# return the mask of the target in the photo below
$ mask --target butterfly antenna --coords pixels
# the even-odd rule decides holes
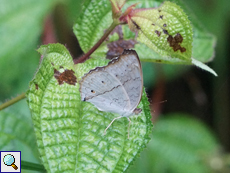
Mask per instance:
[[[131,122],[132,121],[128,118],[127,118],[129,121],[128,134],[128,140],[129,138],[129,133]]]
[[[119,116],[121,117],[117,117],[112,120],[112,121],[107,127],[104,132],[104,136],[105,135],[107,130],[112,124],[115,120],[123,117],[124,116]]]

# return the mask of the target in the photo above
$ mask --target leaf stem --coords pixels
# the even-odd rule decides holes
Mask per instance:
[[[84,55],[78,59],[75,63],[75,64],[84,62],[95,50],[99,47],[108,36],[113,30],[116,26],[120,24],[121,23],[117,20],[113,20],[113,22],[110,26],[106,31],[99,41]]]
[[[30,170],[37,171],[46,172],[46,171],[43,165],[30,162],[24,161],[22,159],[21,164],[21,168],[25,170]]]
[[[25,98],[25,93],[22,93],[22,94],[4,103],[0,105],[0,110],[1,110],[8,107],[9,106]]]

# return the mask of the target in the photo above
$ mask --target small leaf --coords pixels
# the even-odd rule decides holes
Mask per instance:
[[[90,0],[86,0],[83,4],[81,15],[78,18],[73,28],[74,33],[76,36],[78,40],[82,50],[86,53],[89,49],[93,47],[96,42],[103,36],[105,29],[106,29],[110,26],[112,22],[111,5],[109,1],[107,0],[96,0],[94,1]],[[106,45],[104,45],[104,48],[102,48],[104,55],[107,52]],[[94,55],[98,53],[96,52],[95,51]]]
[[[155,51],[164,57],[178,58],[190,62],[192,53],[192,27],[189,20],[187,16],[180,7],[173,3],[166,1],[163,5],[156,9],[136,9],[132,11],[129,18],[128,17],[128,22],[130,29],[138,32],[138,41],[142,42]]]
[[[108,60],[91,58],[85,62],[74,65],[71,56],[64,46],[57,44],[51,44],[46,46],[42,46],[38,51],[43,54],[43,59],[38,71],[30,85],[27,95],[28,102],[32,115],[39,150],[43,164],[48,172],[92,172],[96,170],[99,172],[122,172],[126,170],[147,144],[150,139],[148,136],[151,132],[152,126],[148,100],[145,92],[143,92],[142,99],[138,107],[142,109],[142,113],[137,116],[131,116],[130,139],[127,139],[128,127],[129,122],[126,118],[122,118],[114,122],[108,130],[105,136],[104,131],[108,124],[118,115],[107,112],[102,112],[90,103],[81,101],[79,90],[79,83],[71,84],[65,81],[71,76],[71,81],[76,78],[78,82],[83,75],[93,68],[100,66],[107,65]],[[70,72],[67,76],[65,73],[67,68]],[[73,75],[72,71],[76,72]]]
[[[215,76],[217,76],[216,72],[212,69],[206,65],[199,61],[193,58],[192,59],[192,63],[198,67],[213,74]]]
[[[113,16],[115,17],[119,17],[121,13],[121,9],[125,3],[126,0],[110,0],[112,8]]]

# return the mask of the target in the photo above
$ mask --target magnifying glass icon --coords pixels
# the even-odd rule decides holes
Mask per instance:
[[[4,164],[8,166],[12,166],[16,171],[18,168],[14,163],[15,163],[15,159],[13,155],[9,154],[8,154],[4,156],[3,160]]]

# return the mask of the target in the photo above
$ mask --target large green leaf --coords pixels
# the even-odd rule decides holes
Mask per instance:
[[[25,116],[10,110],[11,111],[5,111],[5,110],[0,112],[0,150],[3,151],[22,151],[22,159],[28,160],[29,159],[34,160],[32,161],[36,162],[36,157],[38,160],[38,154],[36,146],[36,141],[34,133],[32,126],[32,123],[28,123],[31,122]]]
[[[182,173],[186,172],[193,173],[207,173],[212,172],[210,164],[212,159],[217,155],[218,145],[214,136],[206,126],[198,120],[194,119],[187,115],[179,113],[175,113],[173,114],[167,115],[168,117],[164,117],[157,121],[154,130],[152,134],[154,139],[148,145],[148,149],[142,152],[141,156],[133,167],[130,168],[130,172],[134,173],[145,172],[151,172],[164,173],[168,172],[173,173]]]
[[[43,55],[43,60],[35,77],[31,83],[27,96],[29,107],[31,111],[39,150],[43,164],[48,172],[84,172],[96,172],[121,172],[125,171],[146,145],[150,138],[148,137],[151,132],[152,126],[149,105],[144,91],[139,107],[143,110],[140,115],[131,117],[130,139],[127,139],[128,119],[122,118],[114,122],[112,126],[107,131],[107,133],[104,137],[104,131],[107,125],[118,115],[100,111],[90,103],[81,101],[79,90],[79,84],[75,82],[68,84],[68,81],[75,81],[79,82],[84,73],[95,67],[108,64],[108,60],[94,59],[88,59],[85,63],[74,65],[71,56],[65,47],[59,44],[51,44],[46,46],[42,46],[38,51]]]

